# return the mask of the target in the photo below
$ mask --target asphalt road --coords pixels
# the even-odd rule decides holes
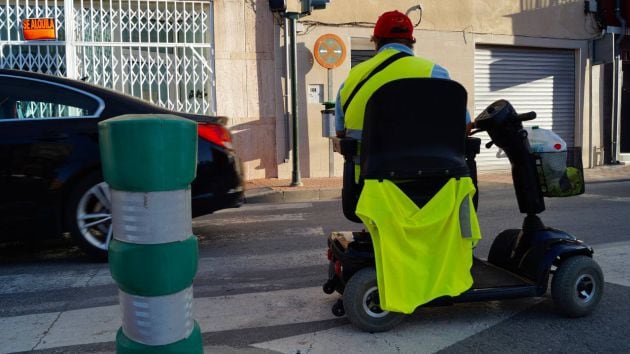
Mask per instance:
[[[199,270],[194,285],[196,317],[202,328],[206,352],[233,353],[324,353],[333,352],[376,353],[483,352],[630,353],[630,222],[630,181],[588,184],[585,196],[547,200],[547,210],[541,216],[546,224],[572,233],[595,248],[595,258],[603,267],[607,281],[604,296],[596,312],[583,319],[567,319],[557,314],[549,297],[419,309],[400,326],[383,335],[357,332],[345,318],[335,318],[329,310],[339,295],[326,295],[321,290],[326,274],[325,242],[330,231],[355,230],[362,226],[343,219],[339,201],[285,204],[254,204],[195,219],[192,224],[200,242]],[[0,353],[27,351],[59,353],[112,352],[114,334],[120,325],[117,304],[117,289],[110,276],[106,264],[92,263],[65,242],[37,246],[5,245],[0,246]],[[493,185],[481,190],[479,217],[484,238],[477,247],[476,254],[484,258],[495,235],[503,229],[520,227],[522,221],[510,186]]]

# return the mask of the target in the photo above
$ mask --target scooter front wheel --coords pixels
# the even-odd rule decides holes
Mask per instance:
[[[585,316],[593,311],[600,301],[603,293],[604,285],[604,278],[600,267],[592,258],[585,256],[574,256],[564,260],[558,267],[555,272],[552,281],[551,291],[555,306],[559,309],[560,312],[569,317],[580,317]]]
[[[401,313],[392,312],[381,309],[377,286],[376,271],[373,267],[369,267],[360,270],[353,275],[347,283],[343,297],[343,301],[346,314],[351,323],[361,330],[368,332],[383,332],[391,329],[401,323],[404,319],[405,315]]]

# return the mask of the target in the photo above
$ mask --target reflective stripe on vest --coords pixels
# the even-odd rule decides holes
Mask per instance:
[[[431,77],[434,64],[428,60],[414,56],[410,56],[398,60],[394,62],[368,80],[355,96],[345,112],[345,128],[354,131],[360,138],[363,125],[364,112],[368,101],[374,92],[387,83],[398,79],[413,78],[422,78]],[[389,57],[399,52],[393,49],[385,49],[372,58],[352,68],[348,76],[340,93],[340,103],[343,105],[349,97],[355,87],[379,65]]]

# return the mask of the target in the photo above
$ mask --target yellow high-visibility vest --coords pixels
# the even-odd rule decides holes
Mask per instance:
[[[475,189],[471,178],[451,178],[432,199],[421,209],[411,200],[391,181],[366,180],[357,207],[356,212],[371,233],[374,249],[380,305],[384,310],[411,314],[416,307],[442,296],[456,296],[469,289],[474,283],[470,272],[473,261],[473,248],[481,237],[479,226],[472,200]]]
[[[351,131],[349,135],[357,139],[361,139],[361,136],[354,136],[353,132],[362,130],[365,111],[367,103],[374,92],[387,83],[400,79],[413,78],[430,78],[435,64],[428,60],[418,57],[412,56],[408,56],[395,61],[369,79],[355,95],[347,109],[344,116],[345,128]],[[374,70],[378,66],[390,57],[398,53],[396,49],[385,49],[370,59],[355,66],[350,72],[340,93],[340,103],[343,106],[358,84]]]
[[[373,76],[365,83],[355,95],[344,113],[344,124],[346,129],[347,135],[360,141],[361,139],[366,106],[373,93],[385,84],[399,79],[414,78],[426,78],[431,77],[435,64],[428,60],[418,57],[412,56],[408,56],[395,61]],[[378,66],[392,56],[400,52],[393,49],[384,49],[372,58],[353,67],[350,72],[340,93],[340,105],[344,106],[357,85],[362,81]],[[360,169],[357,161],[355,168],[355,183],[359,182]]]

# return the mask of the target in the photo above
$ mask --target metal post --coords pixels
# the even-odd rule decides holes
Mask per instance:
[[[292,122],[293,131],[292,132],[293,141],[292,152],[292,165],[293,165],[291,186],[303,186],[300,175],[299,154],[299,135],[298,112],[298,93],[297,70],[297,47],[296,22],[299,17],[299,13],[287,13],[286,16],[289,22],[290,42],[291,92]]]
[[[76,66],[77,62],[77,57],[74,16],[75,6],[74,1],[64,1],[63,5],[64,7],[65,29],[65,35],[64,42],[65,40],[66,63],[66,77],[74,79],[79,79],[80,75],[77,70]],[[57,20],[56,15],[54,20]]]
[[[615,37],[616,39],[616,34],[612,33],[613,43],[612,49],[613,51],[612,66],[613,64],[612,73],[612,86],[613,84],[612,93],[612,99],[611,122],[611,137],[610,164],[617,164],[618,160],[617,149],[618,151],[617,143],[618,133],[617,128],[618,126],[617,121],[619,117],[618,114],[618,100],[619,96],[618,87],[619,87],[618,62],[617,58],[618,56],[618,52]]]
[[[328,89],[327,96],[329,102],[335,102],[336,98],[333,92],[333,76],[332,69],[328,68],[327,71],[327,83]],[[333,144],[332,139],[328,139],[329,144],[329,177],[334,177],[334,157]]]
[[[122,326],[116,335],[116,351],[121,354],[136,353],[203,353],[201,330],[192,317],[193,279],[197,271],[198,257],[197,239],[192,233],[190,184],[196,175],[197,157],[197,125],[194,121],[169,115],[126,115],[99,122],[99,138],[104,178],[111,188],[114,237],[110,244],[109,255],[110,271],[119,288],[119,299],[122,312]]]
[[[615,40],[615,35],[613,32],[613,102],[612,117],[611,138],[612,142],[611,147],[611,164],[619,164],[618,158],[620,155],[620,147],[619,143],[620,139],[621,105],[621,92],[620,88],[621,64],[621,44],[626,32],[627,24],[621,13],[621,0],[615,0],[615,6],[614,13],[621,26],[621,33]]]
[[[617,52],[617,56],[614,60],[616,61],[616,97],[615,99],[617,103],[616,106],[616,111],[612,113],[616,116],[615,137],[615,149],[613,152],[615,155],[615,163],[620,165],[621,147],[621,122],[622,118],[621,114],[622,104],[622,94],[623,76],[621,56],[621,52],[619,47],[619,51]]]
[[[291,64],[290,65],[291,60],[289,44],[290,44],[289,33],[289,26],[287,18],[284,18],[284,43],[285,49],[284,53],[285,57],[285,96],[284,94],[285,111],[286,113],[284,121],[285,135],[285,140],[284,161],[285,163],[289,161],[289,153],[291,149],[291,137],[290,130],[291,119],[292,113],[290,112],[291,102],[291,96],[289,92],[290,88]]]

